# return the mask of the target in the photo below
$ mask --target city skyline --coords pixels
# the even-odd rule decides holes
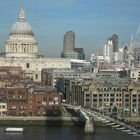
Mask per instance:
[[[38,47],[39,53],[47,56],[48,57],[60,57],[61,52],[63,48],[63,37],[65,33],[70,30],[74,31],[76,35],[76,47],[84,48],[87,60],[89,58],[91,53],[95,51],[101,51],[108,37],[115,33],[119,36],[119,42],[120,46],[126,43],[130,40],[131,34],[135,33],[139,24],[140,15],[140,11],[139,7],[140,5],[140,1],[134,0],[120,0],[116,1],[106,0],[99,1],[95,0],[89,0],[81,2],[80,0],[61,0],[61,2],[57,0],[45,0],[35,1],[30,0],[30,1],[25,0],[23,1],[16,0],[10,1],[11,0],[6,0],[0,4],[0,15],[1,19],[0,26],[0,50],[4,52],[4,44],[8,37],[11,28],[14,23],[18,20],[19,10],[22,6],[24,8],[27,22],[29,22],[33,28],[34,33],[37,40],[39,44]]]

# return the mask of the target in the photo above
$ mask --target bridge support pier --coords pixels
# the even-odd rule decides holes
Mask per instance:
[[[93,121],[89,120],[86,120],[85,124],[85,128],[84,129],[85,133],[94,133],[94,128]]]

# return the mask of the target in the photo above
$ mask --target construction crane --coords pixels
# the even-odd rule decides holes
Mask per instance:
[[[140,34],[140,24],[139,24],[136,31],[134,35],[132,33],[130,40],[130,50],[133,51],[134,47],[135,47],[140,44],[139,42],[138,44],[138,38]]]
[[[128,48],[128,54],[127,52],[128,56],[128,58],[129,62],[128,60],[129,66],[131,68],[134,62],[135,58],[134,48],[138,46],[140,46],[140,45],[137,41],[139,40],[137,40],[140,33],[140,24],[139,24],[137,29],[134,35],[132,33],[130,40]]]

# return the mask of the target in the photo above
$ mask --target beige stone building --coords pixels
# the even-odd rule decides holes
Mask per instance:
[[[89,83],[83,79],[79,80],[72,79],[66,80],[66,99],[67,103],[69,103],[79,105],[93,109],[98,110],[104,113],[107,113],[111,115],[124,116],[128,117],[131,116],[140,116],[140,83],[133,82],[129,79],[120,78],[114,77],[99,77],[95,79],[90,83],[89,81]]]
[[[137,68],[132,68],[130,72],[130,76],[132,80],[133,79],[135,81],[136,81],[140,80],[140,68],[139,67]]]
[[[100,80],[100,83],[99,81],[95,81],[90,85],[89,90],[90,103],[89,105],[90,108],[97,109],[103,112],[109,113],[113,115],[128,116],[139,116],[140,114],[140,89],[139,87],[140,83],[135,83],[127,80],[114,78],[112,81],[108,79],[108,81],[105,80],[104,82]],[[87,103],[86,104],[87,106]]]

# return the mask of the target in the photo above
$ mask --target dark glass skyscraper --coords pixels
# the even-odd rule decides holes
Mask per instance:
[[[119,39],[118,35],[114,34],[107,40],[111,40],[113,45],[113,52],[118,52],[118,37]]]

